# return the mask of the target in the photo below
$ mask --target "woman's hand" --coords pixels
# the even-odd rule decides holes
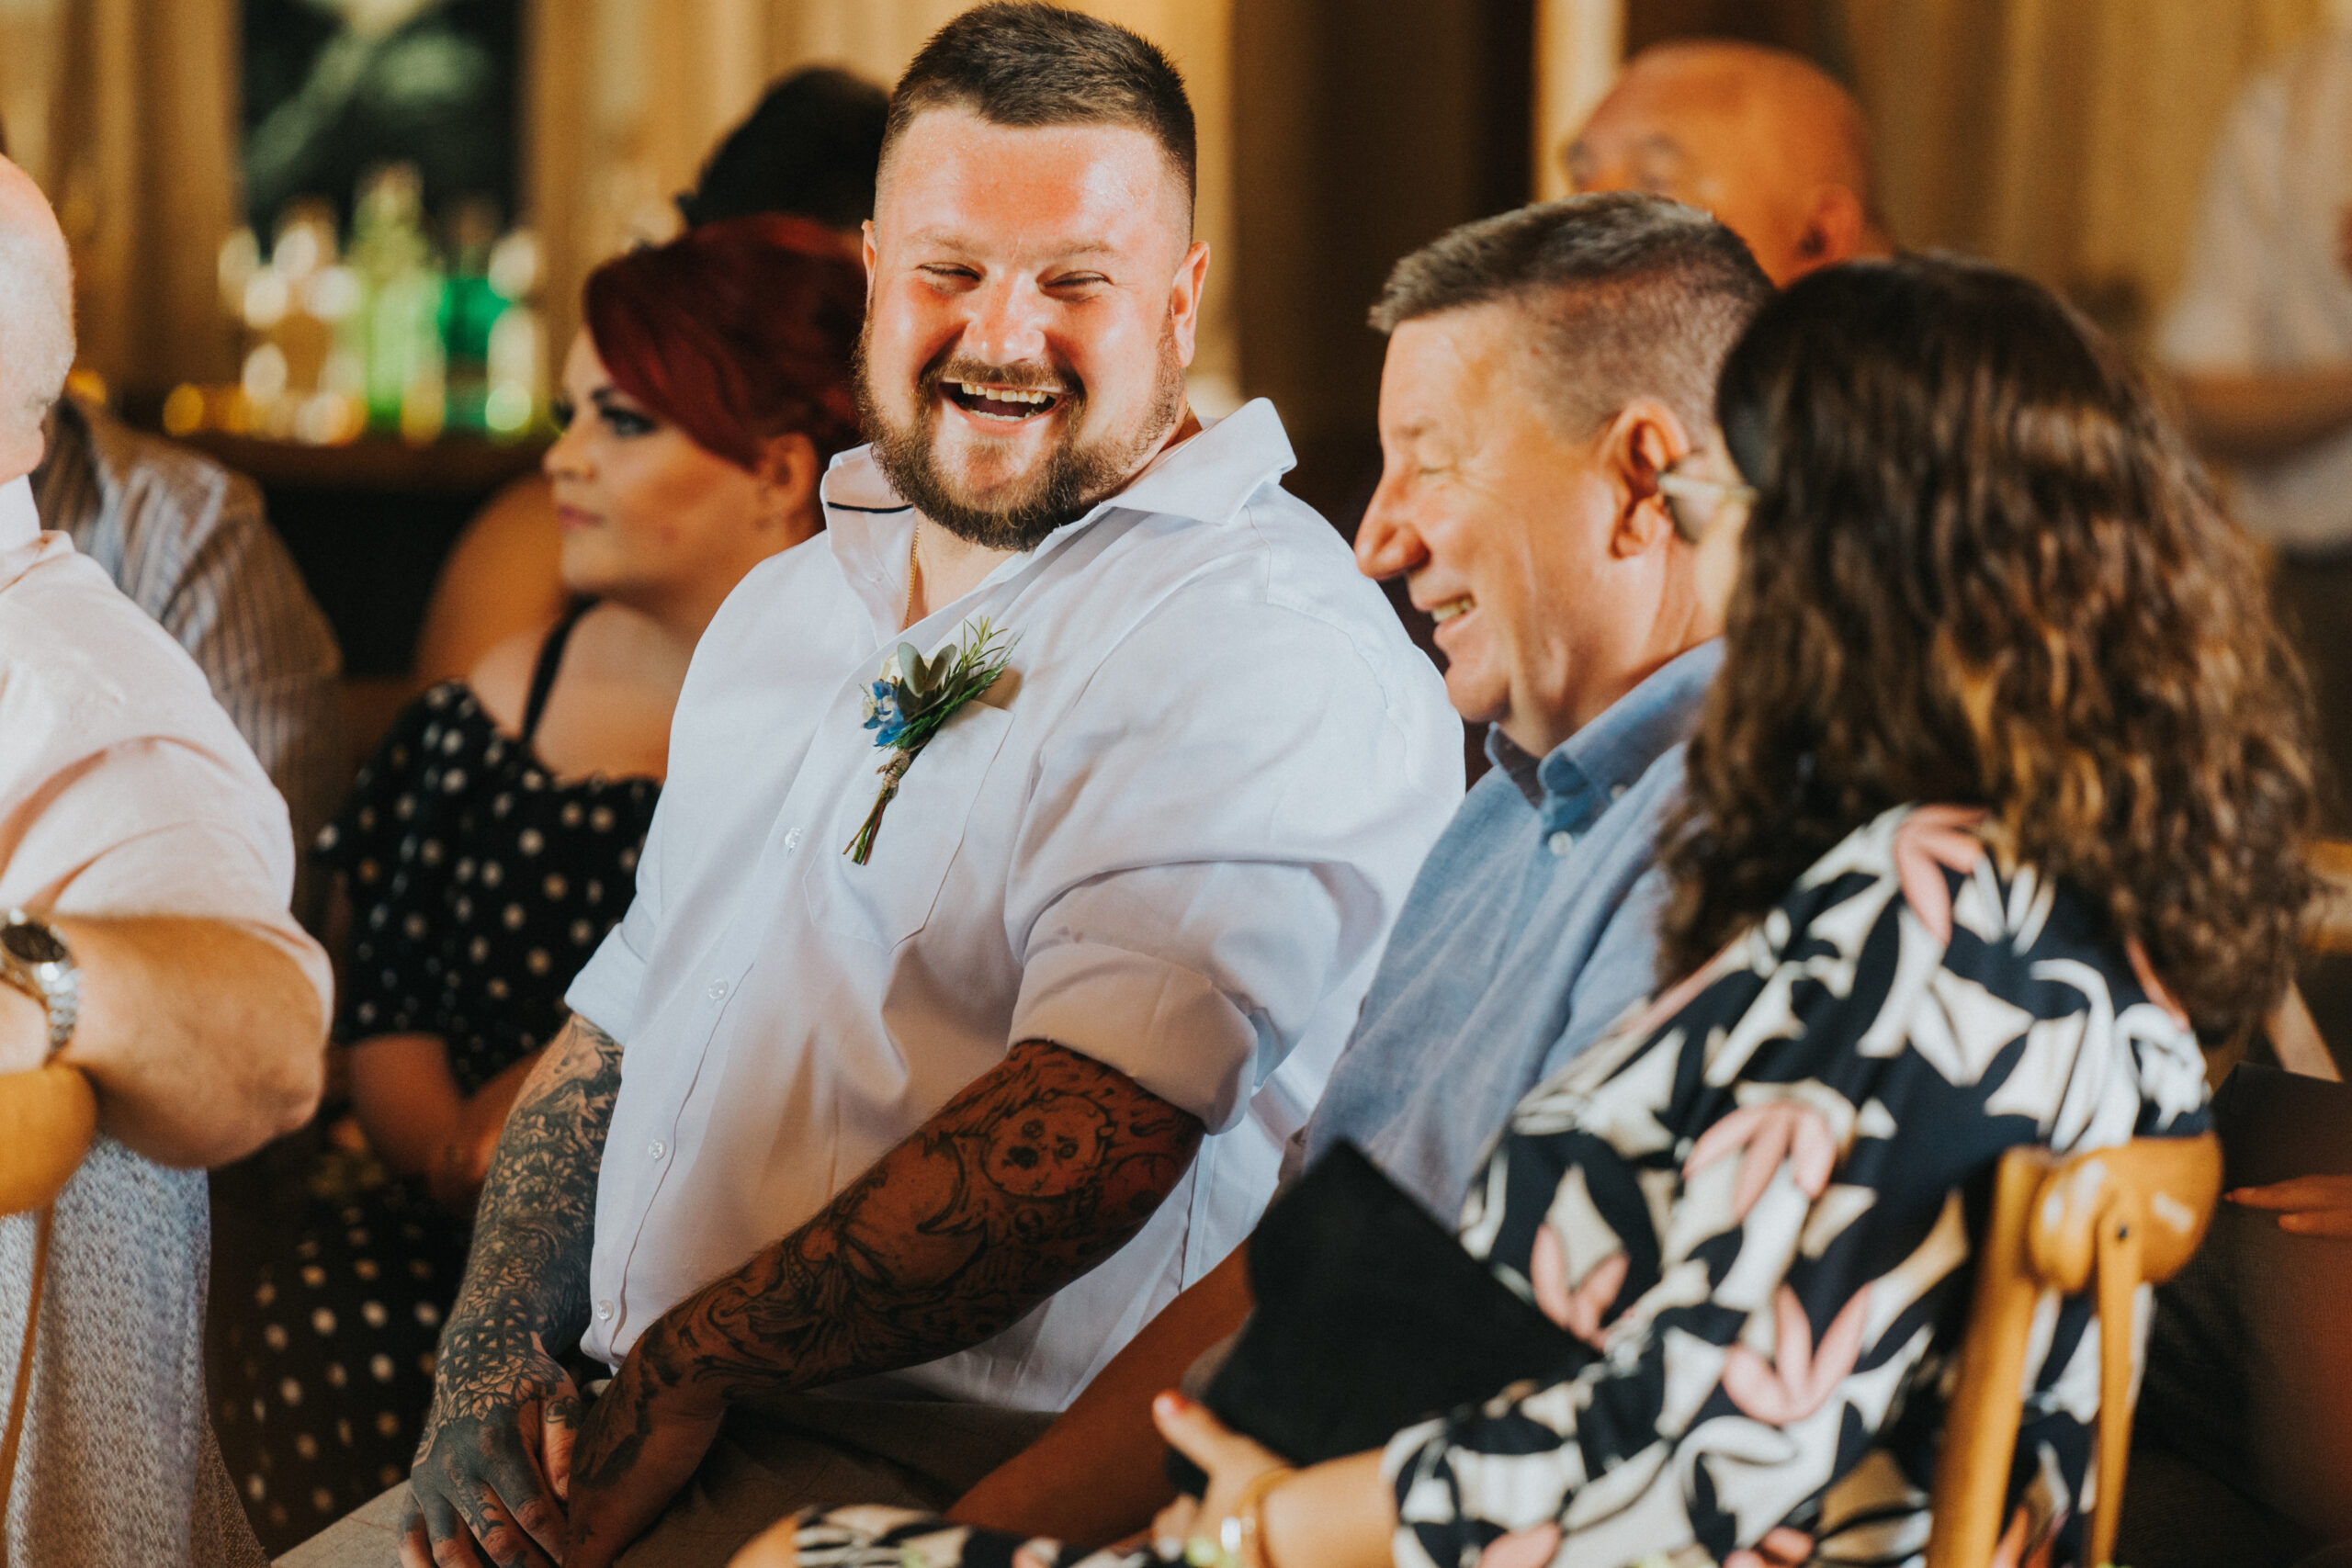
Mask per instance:
[[[1206,1494],[1198,1503],[1182,1496],[1158,1516],[1151,1536],[1162,1556],[1185,1562],[1187,1542],[1203,1539],[1214,1552],[1228,1553],[1238,1568],[1388,1568],[1396,1523],[1395,1498],[1381,1473],[1379,1452],[1368,1451],[1295,1471],[1272,1450],[1227,1428],[1202,1405],[1170,1390],[1153,1401],[1154,1422],[1170,1443],[1208,1473]]]
[[[2290,1233],[2352,1239],[2352,1175],[2312,1175],[2262,1186],[2233,1190],[2225,1195],[2228,1201],[2245,1207],[2278,1212],[2278,1227]]]
[[[1181,1495],[1156,1517],[1152,1534],[1161,1557],[1183,1558],[1185,1543],[1198,1536],[1231,1554],[1241,1568],[1265,1568],[1266,1559],[1257,1537],[1262,1499],[1269,1487],[1293,1473],[1292,1467],[1266,1448],[1227,1428],[1202,1404],[1170,1390],[1153,1400],[1153,1421],[1170,1444],[1202,1468],[1209,1479],[1202,1500]]]

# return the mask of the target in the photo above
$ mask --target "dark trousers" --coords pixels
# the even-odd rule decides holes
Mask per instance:
[[[620,1568],[720,1568],[751,1538],[797,1508],[868,1503],[939,1512],[1041,1434],[1053,1416],[944,1401],[856,1400],[813,1393],[780,1402],[773,1410],[730,1412],[712,1450],[685,1489],[650,1531],[620,1557]]]

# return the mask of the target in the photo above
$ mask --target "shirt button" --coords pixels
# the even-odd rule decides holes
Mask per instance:
[[[1573,834],[1564,829],[1553,831],[1546,840],[1548,850],[1555,857],[1564,857],[1570,853],[1575,846],[1576,840]]]
[[[597,1301],[595,1311],[597,1317],[601,1320],[609,1322],[613,1318],[615,1311],[614,1304],[610,1299]]]
[[[707,987],[707,995],[713,1001],[724,1000],[729,989],[728,983],[722,979],[715,979]]]
[[[660,1159],[667,1153],[667,1146],[665,1142],[657,1139],[650,1143],[648,1152],[651,1158]]]
[[[785,836],[784,844],[787,851],[796,851],[803,838],[802,830],[796,828]]]
[[[1628,787],[1624,784],[1620,783],[1610,789],[1610,796],[1611,800],[1621,799],[1625,794]]]

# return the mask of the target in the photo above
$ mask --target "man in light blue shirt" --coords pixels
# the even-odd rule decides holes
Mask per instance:
[[[1357,1029],[1285,1173],[1293,1176],[1341,1141],[1352,1142],[1442,1219],[1455,1214],[1489,1144],[1519,1100],[1656,988],[1656,929],[1667,888],[1653,860],[1658,831],[1681,788],[1682,748],[1722,655],[1713,637],[1678,654],[1538,761],[1495,728],[1487,747],[1497,766],[1474,789],[1425,863],[1393,931]]]
[[[1714,668],[1745,505],[1712,416],[1716,368],[1770,286],[1736,236],[1700,213],[1657,197],[1620,193],[1534,207],[1460,228],[1397,265],[1372,320],[1390,339],[1379,407],[1385,470],[1355,542],[1366,575],[1405,578],[1413,602],[1435,618],[1449,698],[1467,721],[1487,724],[1496,770],[1473,790],[1416,877],[1346,1051],[1290,1163],[1294,1168],[1341,1140],[1353,1141],[1443,1218],[1455,1213],[1478,1156],[1523,1093],[1655,988],[1657,913],[1665,894],[1654,846],[1680,784],[1681,752]],[[1075,1541],[1106,1540],[1143,1528],[1167,1495],[1148,1402],[1247,1314],[1246,1246],[1163,1309],[1035,1445],[981,1483],[952,1512],[959,1520]]]

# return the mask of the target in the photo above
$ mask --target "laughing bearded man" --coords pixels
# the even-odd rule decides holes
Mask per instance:
[[[1331,528],[1278,487],[1294,458],[1272,409],[1261,401],[1205,428],[1183,400],[1208,250],[1191,240],[1193,125],[1180,79],[1156,49],[1122,28],[1046,5],[993,5],[966,14],[930,41],[895,93],[866,258],[870,282],[860,385],[873,446],[840,457],[824,483],[828,532],[748,575],[705,634],[676,713],[667,783],[628,914],[571,989],[574,1019],[524,1089],[495,1155],[412,1483],[403,1561],[599,1563],[634,1563],[718,1562],[785,1508],[850,1495],[940,1506],[1035,1435],[1155,1311],[1233,1248],[1270,1193],[1283,1146],[1317,1098],[1415,870],[1460,796],[1458,729],[1441,684]],[[905,761],[932,653],[977,647],[986,622],[1009,668]],[[586,1407],[564,1362],[574,1347],[612,1385]]]

